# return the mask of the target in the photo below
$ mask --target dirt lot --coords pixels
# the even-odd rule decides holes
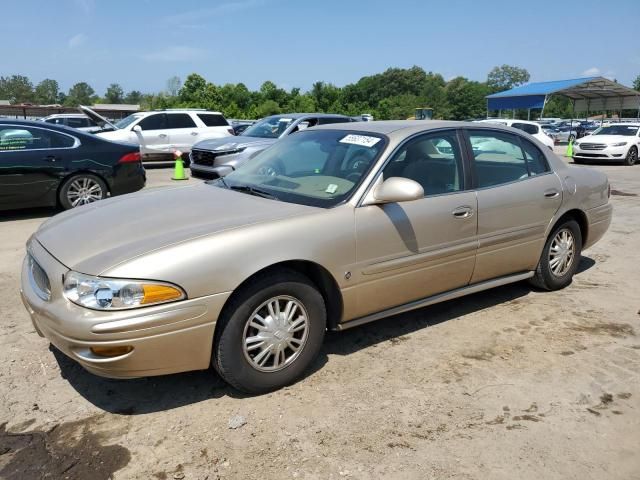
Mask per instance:
[[[606,238],[586,252],[573,284],[563,292],[537,293],[524,284],[507,286],[329,336],[320,358],[308,376],[296,385],[268,395],[247,398],[224,385],[212,371],[127,381],[106,380],[90,375],[58,353],[36,334],[18,297],[19,268],[28,236],[53,212],[45,209],[4,215],[0,229],[0,478],[183,479],[387,478],[394,479],[640,479],[640,177],[640,167],[596,166],[608,174],[614,187],[614,221]],[[170,170],[150,170],[150,187],[169,183]]]

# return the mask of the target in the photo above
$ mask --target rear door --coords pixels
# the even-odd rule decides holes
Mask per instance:
[[[466,188],[462,148],[456,130],[446,130],[438,132],[420,135],[408,140],[393,156],[382,172],[383,179],[394,177],[406,177],[423,185],[425,198],[407,202],[356,207],[357,294],[358,305],[353,317],[369,314],[467,285],[472,275],[477,247],[476,193]],[[353,169],[357,173],[357,155],[354,156]]]
[[[20,125],[0,125],[0,207],[7,208],[41,204],[50,204],[55,202],[55,194],[59,181],[63,177],[70,150],[79,145],[79,141],[73,136],[43,128]]]
[[[167,113],[167,127],[169,132],[171,146],[183,152],[189,152],[193,144],[198,141],[199,129],[192,117],[187,113]]]
[[[141,132],[131,131],[136,136],[141,149],[141,153],[146,154],[171,153],[171,140],[169,131],[167,127],[167,115],[164,113],[154,113],[143,118],[136,124],[141,127]]]
[[[552,172],[544,155],[537,146],[522,136],[491,129],[470,129],[466,131],[468,150],[472,159],[473,173],[478,199],[478,237],[479,243],[476,264],[471,282],[474,283],[501,276],[535,269],[545,241],[546,229],[562,201],[562,186],[559,178]]]

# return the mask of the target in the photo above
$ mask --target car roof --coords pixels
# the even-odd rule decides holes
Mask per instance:
[[[132,113],[132,115],[145,116],[158,113],[188,113],[205,114],[209,114],[224,115],[218,111],[212,111],[197,109],[186,109],[169,109],[148,111],[144,111]]]
[[[63,113],[59,114],[52,114],[42,118],[72,118],[70,117],[76,118],[80,117],[84,118],[88,118],[87,116],[81,113]]]
[[[286,118],[297,119],[310,116],[320,118],[333,117],[348,118],[352,118],[346,115],[329,113],[282,113],[284,114],[279,114],[268,116],[271,117],[282,117]]]
[[[636,122],[613,122],[602,126],[616,126],[618,125],[623,126],[629,126],[640,127],[640,123]]]
[[[0,125],[11,125],[29,127],[34,127],[42,129],[47,129],[61,132],[68,135],[81,136],[87,136],[91,138],[98,138],[91,134],[88,134],[80,130],[62,125],[47,123],[40,121],[14,119],[0,118]]]
[[[435,120],[387,120],[385,121],[357,122],[346,124],[332,124],[316,126],[312,130],[328,129],[375,133],[386,135],[391,135],[396,134],[400,136],[409,135],[415,132],[427,131],[445,128],[490,128],[503,129],[510,132],[513,131],[503,125],[490,123]]]

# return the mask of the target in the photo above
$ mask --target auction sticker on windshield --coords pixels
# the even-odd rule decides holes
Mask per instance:
[[[371,148],[382,139],[378,137],[367,136],[361,135],[349,134],[340,140],[339,142],[342,143],[357,145]]]

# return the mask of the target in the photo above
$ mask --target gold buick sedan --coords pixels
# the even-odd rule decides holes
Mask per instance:
[[[583,251],[601,238],[610,224],[612,212],[606,175],[583,167],[570,167],[531,136],[516,129],[488,124],[433,121],[387,121],[327,125],[298,132],[280,141],[225,177],[196,185],[144,191],[84,206],[52,217],[29,239],[22,271],[22,298],[37,331],[60,350],[94,374],[119,378],[150,376],[214,367],[227,382],[245,392],[266,392],[291,383],[301,376],[319,352],[326,329],[342,330],[395,314],[528,278],[537,289],[557,290],[570,284]]]

